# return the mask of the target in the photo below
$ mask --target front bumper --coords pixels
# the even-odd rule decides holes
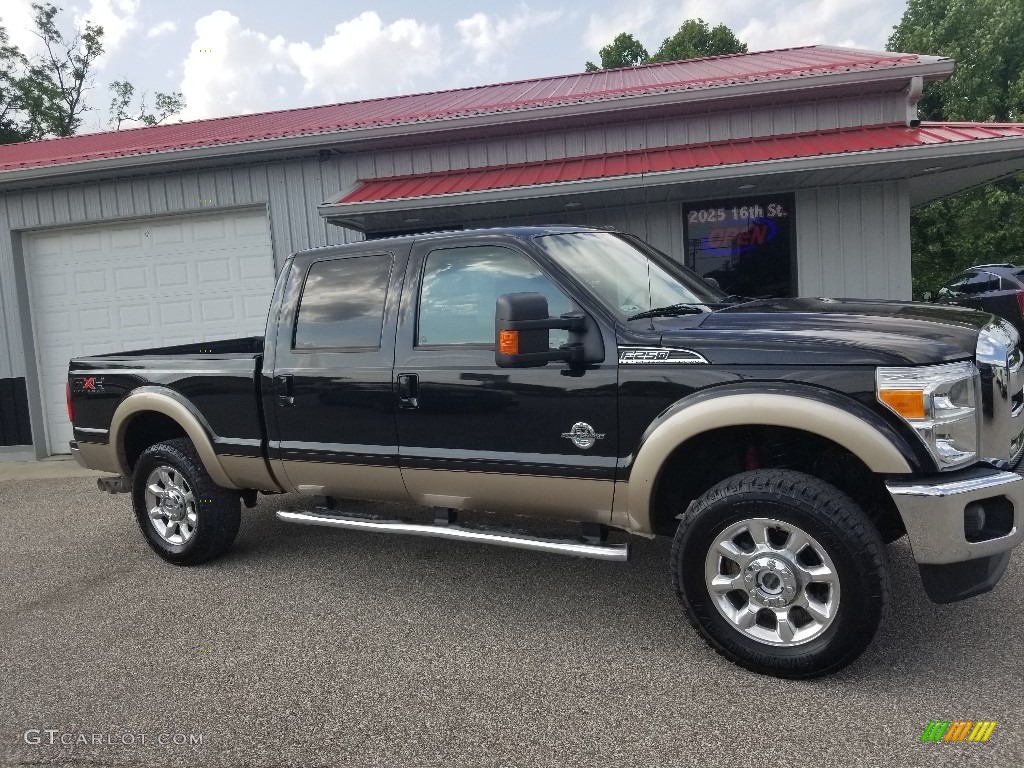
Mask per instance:
[[[990,590],[998,582],[1009,560],[1009,552],[1024,539],[1024,478],[1017,474],[985,467],[974,468],[927,478],[887,481],[886,486],[901,516],[927,593],[933,601],[943,603],[967,598]]]

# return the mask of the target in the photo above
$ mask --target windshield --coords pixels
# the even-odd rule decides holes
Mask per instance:
[[[635,238],[620,233],[581,232],[576,233],[539,236],[534,240],[556,263],[585,285],[622,321],[652,309],[677,305],[694,305],[698,307],[722,302],[726,297],[689,270],[676,264],[668,257]]]

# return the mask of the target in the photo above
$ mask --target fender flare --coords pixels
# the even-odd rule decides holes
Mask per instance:
[[[193,444],[206,470],[215,484],[228,489],[239,489],[228,477],[214,449],[211,430],[201,415],[183,398],[177,393],[165,388],[156,386],[138,387],[120,402],[115,411],[111,421],[108,444],[113,447],[119,471],[123,476],[130,477],[131,473],[124,450],[124,436],[133,418],[141,413],[154,412],[167,416],[183,429]]]
[[[846,408],[804,395],[760,392],[738,392],[732,391],[693,402],[681,401],[667,411],[655,422],[644,436],[634,459],[628,481],[628,514],[630,529],[647,534],[653,531],[651,511],[655,483],[666,460],[682,444],[699,435],[716,429],[737,426],[777,426],[797,429],[823,437],[845,448],[862,461],[872,472],[888,474],[910,474],[913,470],[905,454],[891,438],[856,414],[853,408]]]

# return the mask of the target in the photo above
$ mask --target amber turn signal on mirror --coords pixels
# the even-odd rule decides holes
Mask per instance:
[[[502,354],[507,354],[514,355],[519,353],[519,332],[515,330],[500,330],[499,337],[499,352]]]

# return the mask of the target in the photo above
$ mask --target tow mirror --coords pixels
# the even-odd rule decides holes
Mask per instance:
[[[500,295],[495,302],[495,362],[500,367],[539,367],[553,361],[565,361],[571,366],[585,364],[585,346],[581,338],[574,340],[573,336],[582,337],[587,329],[587,318],[581,314],[569,314],[558,317],[550,317],[546,297],[540,293],[514,293]],[[553,328],[570,331],[570,342],[555,350],[550,349],[550,332]]]

